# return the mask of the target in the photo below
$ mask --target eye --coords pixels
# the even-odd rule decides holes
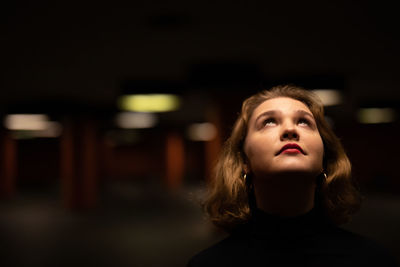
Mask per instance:
[[[263,126],[272,126],[276,124],[276,120],[273,118],[269,118],[263,121]]]
[[[298,121],[299,126],[300,125],[304,125],[309,126],[311,125],[311,123],[308,119],[302,118],[301,117]]]

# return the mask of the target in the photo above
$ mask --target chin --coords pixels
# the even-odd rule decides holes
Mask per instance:
[[[280,166],[279,168],[271,169],[270,172],[271,174],[278,175],[283,175],[287,174],[305,176],[303,175],[310,176],[317,176],[319,173],[321,168],[318,169],[307,166],[301,165],[303,166],[295,166],[292,164],[288,166]]]
[[[322,165],[319,164],[313,160],[309,160],[293,158],[287,158],[287,159],[274,162],[271,162],[270,166],[272,172],[287,172],[294,173],[298,172],[300,175],[300,173],[309,174],[318,174],[322,168]]]
[[[316,173],[315,171],[311,171],[307,169],[291,168],[286,168],[288,169],[278,170],[277,170],[271,173],[278,174],[295,174],[303,176],[304,175],[312,175],[312,176],[316,175]]]

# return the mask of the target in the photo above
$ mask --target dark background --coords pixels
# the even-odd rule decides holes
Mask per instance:
[[[61,138],[15,140],[16,162],[15,187],[11,194],[2,194],[0,220],[3,251],[0,261],[11,266],[98,265],[169,266],[183,266],[190,256],[223,236],[202,217],[198,203],[202,196],[210,166],[207,147],[216,150],[226,138],[243,99],[264,87],[285,83],[293,83],[311,89],[331,88],[341,90],[345,101],[339,106],[325,108],[353,164],[354,175],[366,197],[363,208],[348,228],[377,240],[395,253],[399,252],[399,224],[400,186],[398,170],[399,122],[366,126],[356,121],[356,110],[361,107],[390,107],[399,112],[400,95],[399,38],[397,9],[387,3],[367,1],[250,1],[239,3],[224,1],[155,1],[129,2],[115,1],[106,3],[91,1],[11,1],[1,4],[1,61],[0,114],[39,112],[48,114],[65,127]],[[126,92],[161,92],[176,92],[183,98],[181,110],[159,115],[160,124],[152,129],[121,132],[113,123],[113,116],[118,110],[116,102],[119,95]],[[65,146],[73,146],[74,169],[84,181],[87,159],[84,150],[96,155],[93,166],[95,181],[88,185],[75,185],[76,191],[69,191],[64,181]],[[175,135],[184,149],[183,180],[172,182],[166,178],[167,144]],[[219,135],[213,145],[186,140],[184,132],[189,123],[211,120],[218,125]],[[71,143],[64,142],[69,129],[73,129]],[[92,143],[79,136],[96,137]],[[88,189],[92,198],[85,202]]]

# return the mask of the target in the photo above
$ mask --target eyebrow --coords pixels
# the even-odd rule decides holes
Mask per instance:
[[[310,113],[306,111],[302,110],[298,110],[294,113],[299,114],[304,116],[308,116],[312,118],[313,120],[314,118],[314,116]]]
[[[256,125],[257,124],[260,118],[268,116],[275,115],[277,113],[281,114],[283,112],[276,110],[270,110],[262,113],[258,116],[257,117],[255,121]]]
[[[263,117],[268,116],[279,114],[281,114],[283,113],[279,110],[270,110],[262,113],[256,118],[255,122],[257,123],[259,119]],[[310,117],[311,118],[314,120],[315,120],[313,115],[310,113],[306,111],[302,110],[297,110],[293,113],[297,114]]]

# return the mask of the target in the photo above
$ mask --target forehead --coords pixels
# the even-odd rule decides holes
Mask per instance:
[[[302,102],[298,100],[292,98],[286,97],[276,97],[278,98],[273,98],[265,101],[263,102],[253,111],[252,118],[256,118],[259,115],[267,111],[273,110],[277,110],[282,112],[283,113],[289,113],[300,110],[303,110],[312,114],[312,113],[308,107]]]

